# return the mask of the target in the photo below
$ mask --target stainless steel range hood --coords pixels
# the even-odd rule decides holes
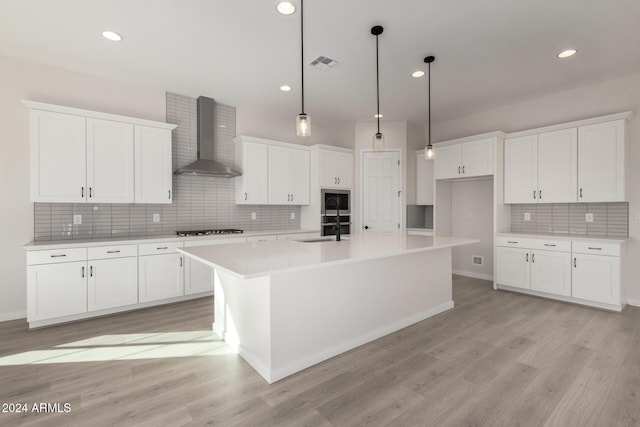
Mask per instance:
[[[178,174],[186,174],[225,177],[234,177],[242,174],[230,166],[224,165],[214,160],[214,135],[215,127],[213,118],[215,113],[215,100],[201,96],[197,98],[197,160],[186,166],[178,169],[173,173]]]

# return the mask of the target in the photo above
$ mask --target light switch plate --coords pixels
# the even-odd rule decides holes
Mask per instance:
[[[586,213],[585,216],[585,221],[588,222],[592,222],[594,221],[594,217],[593,213]]]
[[[291,220],[295,220],[296,217],[295,212],[291,212],[290,217]]]
[[[524,214],[524,221],[531,221],[531,213],[527,213],[529,212],[525,213]]]
[[[158,213],[154,213],[153,216],[153,222],[156,223],[160,222],[160,214]]]
[[[252,220],[256,220],[257,219],[257,215],[256,212],[251,212],[251,218]]]
[[[73,215],[73,224],[76,225],[81,225],[82,223],[82,215],[78,215]]]

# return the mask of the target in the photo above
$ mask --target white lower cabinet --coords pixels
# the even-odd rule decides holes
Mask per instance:
[[[184,257],[177,253],[166,253],[168,254],[140,256],[138,260],[139,270],[139,302],[141,303],[176,297],[184,295]]]
[[[64,262],[51,264],[31,265],[27,268],[28,313],[27,317],[29,322],[44,320],[52,318],[74,315],[87,312],[87,261],[77,261],[75,262]]]
[[[88,312],[136,304],[138,303],[138,257],[126,257],[111,259],[89,260],[88,265],[88,279],[87,294]]]
[[[184,287],[184,295],[190,295],[208,292],[213,292],[214,288],[214,269],[207,265],[189,257],[185,257],[184,264],[185,267],[184,272],[185,276]],[[184,247],[191,247],[237,243],[242,243],[246,242],[246,238],[242,237],[232,238],[186,242]]]
[[[587,240],[548,240],[542,237],[496,236],[496,285],[511,288],[519,288],[529,293],[613,310],[621,311],[625,304],[624,293],[625,282],[622,274],[626,250],[625,241]]]

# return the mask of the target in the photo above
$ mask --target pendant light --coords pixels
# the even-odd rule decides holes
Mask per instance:
[[[428,64],[428,144],[425,151],[425,160],[431,160],[434,158],[434,154],[433,147],[431,141],[431,90],[430,81],[431,73],[430,66],[431,68],[431,63],[435,61],[435,56],[428,56],[424,58],[424,62]]]
[[[378,36],[383,33],[383,27],[378,25],[371,28],[371,34],[375,35],[376,39],[376,86],[377,108],[377,112],[376,116],[377,120],[377,132],[373,138],[373,150],[376,151],[384,150],[385,146],[385,142],[383,134],[380,131],[380,116],[381,118],[380,109],[379,84],[379,57]]]
[[[302,137],[309,137],[311,134],[311,117],[304,112],[304,39],[303,8],[303,4],[304,0],[300,0],[301,32],[301,113],[297,116],[296,121],[297,136]]]

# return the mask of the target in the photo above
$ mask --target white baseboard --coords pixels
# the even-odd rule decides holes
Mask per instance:
[[[260,363],[253,357],[241,349],[240,354],[251,365],[270,383],[272,383],[330,358],[389,334],[443,312],[454,307],[454,302],[450,301],[417,314],[397,321],[391,324],[381,327],[322,351],[310,355],[302,359],[287,364],[275,369],[269,369]]]
[[[628,299],[627,302],[628,305],[636,307],[640,307],[640,300],[636,299]]]
[[[0,322],[15,320],[22,319],[26,319],[26,311],[18,311],[20,312],[4,313],[0,313]]]
[[[478,273],[467,271],[460,270],[456,269],[452,269],[453,274],[459,275],[467,277],[475,278],[483,280],[493,281],[494,279],[493,275],[489,275]]]

